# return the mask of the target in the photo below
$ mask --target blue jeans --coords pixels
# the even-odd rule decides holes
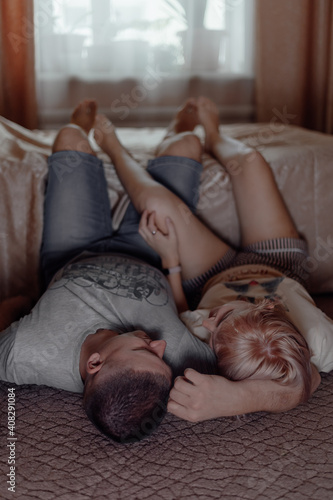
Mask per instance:
[[[141,216],[130,202],[118,231],[114,231],[112,226],[111,211],[102,161],[96,157],[85,153],[70,151],[62,151],[54,154],[48,158],[49,173],[44,206],[44,224],[41,251],[41,264],[46,286],[54,274],[70,260],[85,250],[96,253],[122,253],[140,258],[157,267],[161,267],[160,257],[143,239],[138,232],[138,227]],[[196,161],[183,157],[165,156],[149,161],[147,170],[153,178],[178,195],[194,213],[198,200],[200,179],[202,171],[202,165]]]

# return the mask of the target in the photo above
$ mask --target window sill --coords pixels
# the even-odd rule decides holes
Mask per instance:
[[[151,74],[149,78],[140,80],[130,79],[111,81],[106,78],[102,80],[97,79],[87,80],[75,78],[65,79],[60,76],[50,79],[39,78],[39,94],[40,124],[41,128],[57,128],[68,121],[71,111],[78,102],[87,97],[94,97],[98,100],[99,111],[105,114],[118,126],[159,126],[164,127],[169,123],[179,106],[189,97],[203,95],[209,96],[217,105],[220,111],[222,123],[249,122],[253,121],[254,109],[254,78],[245,76],[223,75],[217,73],[207,74],[189,77],[181,75],[164,78]]]

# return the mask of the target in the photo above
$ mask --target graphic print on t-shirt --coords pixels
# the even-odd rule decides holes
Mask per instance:
[[[272,300],[279,299],[277,300],[282,301],[282,298],[277,292],[278,287],[285,277],[279,277],[268,281],[264,281],[258,282],[257,280],[253,280],[247,283],[238,283],[226,282],[224,283],[225,287],[234,291],[238,295],[232,300],[244,300],[252,303],[256,303],[264,298]]]
[[[152,305],[161,306],[166,305],[169,299],[164,278],[157,270],[152,267],[140,262],[136,262],[125,257],[110,257],[104,256],[100,266],[98,262],[81,261],[71,264],[66,268],[60,281],[59,286],[69,287],[71,282],[78,286],[84,287],[97,286],[115,295],[139,301],[146,301]],[[53,289],[58,287],[56,281],[52,286]]]

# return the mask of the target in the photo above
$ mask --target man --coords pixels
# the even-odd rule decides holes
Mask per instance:
[[[169,392],[173,378],[183,373],[187,366],[206,373],[215,373],[216,358],[209,347],[193,337],[180,320],[166,279],[157,267],[162,267],[159,257],[144,241],[138,233],[139,213],[130,204],[118,231],[113,231],[103,165],[91,148],[86,135],[95,123],[96,103],[87,99],[75,109],[70,125],[63,128],[56,137],[53,147],[53,154],[49,159],[49,174],[45,201],[43,241],[41,251],[41,263],[47,289],[30,314],[12,325],[0,334],[0,379],[19,384],[43,384],[75,392],[84,392],[84,406],[88,416],[101,431],[116,440],[124,442],[140,439],[153,431],[164,416]],[[188,151],[188,158],[178,157],[188,146],[186,134],[163,140],[160,155],[148,166],[152,174],[172,185],[175,180],[186,204],[194,207],[200,176],[200,166]],[[179,161],[187,166],[189,173],[179,180],[175,175]],[[121,168],[122,156],[129,153],[115,148],[113,158]],[[96,137],[103,137],[103,131],[96,122]]]

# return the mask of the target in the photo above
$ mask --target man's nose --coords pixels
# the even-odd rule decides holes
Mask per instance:
[[[162,359],[165,351],[166,345],[166,341],[164,340],[155,340],[157,341],[152,341],[149,345],[152,350]]]

